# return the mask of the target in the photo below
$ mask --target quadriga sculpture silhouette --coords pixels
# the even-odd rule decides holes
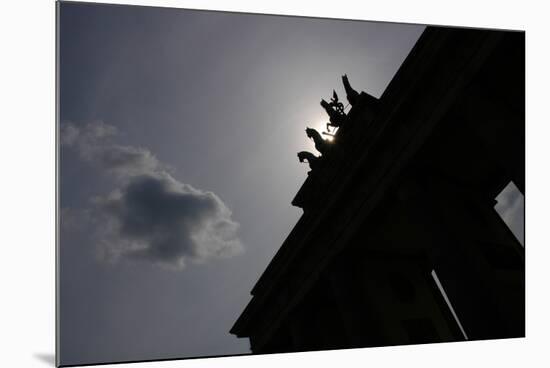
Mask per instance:
[[[300,162],[302,162],[307,161],[311,170],[315,170],[320,164],[321,157],[317,156],[316,157],[313,153],[306,151],[302,151],[297,153],[297,155]]]
[[[344,124],[346,120],[346,116],[344,112],[344,105],[339,101],[338,96],[333,89],[333,96],[330,103],[329,103],[323,99],[321,101],[321,105],[325,110],[329,116],[329,123],[327,123],[327,130],[330,131],[330,126],[335,127],[340,127]]]
[[[316,130],[310,127],[306,128],[306,133],[309,138],[313,139],[313,140],[315,144],[315,147],[323,156],[330,148],[331,143],[330,143],[326,140],[322,138],[321,134]]]

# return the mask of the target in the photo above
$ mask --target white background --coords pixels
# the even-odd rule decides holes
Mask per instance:
[[[526,200],[527,306],[527,339],[350,350],[328,352],[221,358],[133,364],[137,367],[243,367],[300,365],[370,367],[406,366],[411,367],[517,367],[522,366],[549,367],[549,288],[546,282],[549,265],[548,209],[549,167],[548,163],[549,125],[547,89],[550,85],[547,70],[550,66],[547,18],[550,13],[540,5],[523,1],[406,1],[380,0],[375,2],[343,0],[324,3],[293,0],[245,1],[148,1],[110,1],[106,2],[343,18],[515,29],[527,30],[527,196]],[[49,0],[23,1],[4,1],[1,7],[0,80],[1,106],[0,155],[1,160],[0,201],[1,276],[0,327],[0,367],[44,367],[53,365],[55,323],[54,272],[55,209],[54,154],[54,77],[55,3]]]

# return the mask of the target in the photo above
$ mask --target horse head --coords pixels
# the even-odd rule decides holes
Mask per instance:
[[[342,77],[342,79],[346,93],[348,101],[352,106],[355,105],[359,98],[359,93],[352,88],[350,84],[346,73]]]
[[[316,135],[318,135],[318,133],[315,129],[307,127],[305,131],[306,131],[306,134],[308,138],[312,138]]]
[[[297,155],[300,162],[304,162],[306,160],[309,162],[311,162],[317,158],[319,158],[310,152],[306,151],[302,151],[297,153]]]
[[[326,102],[323,98],[320,103],[323,108],[327,111],[327,114],[330,110],[331,111],[330,105],[327,101]]]
[[[309,166],[312,170],[319,165],[320,156],[316,156],[310,152],[306,151],[300,151],[302,152],[298,152],[297,156],[298,156],[300,162],[302,162],[302,163],[307,160]]]

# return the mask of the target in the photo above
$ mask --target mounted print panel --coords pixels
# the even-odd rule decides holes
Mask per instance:
[[[57,2],[58,68],[58,179],[57,364],[61,366],[253,354],[279,353],[522,337],[525,333],[524,201],[525,189],[525,34],[520,31],[473,29],[376,22],[69,2]]]

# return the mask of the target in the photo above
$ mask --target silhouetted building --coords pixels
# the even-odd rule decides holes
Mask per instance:
[[[353,105],[330,147],[318,160],[291,204],[303,209],[303,214],[253,289],[252,299],[230,331],[239,337],[249,337],[253,353],[281,352],[513,337],[524,336],[524,249],[494,209],[495,198],[511,180],[523,194],[525,150],[524,33],[428,27],[422,35],[381,97],[377,99],[365,93],[351,93]]]

